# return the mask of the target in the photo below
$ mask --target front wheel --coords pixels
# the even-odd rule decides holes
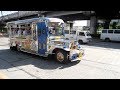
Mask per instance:
[[[55,55],[55,59],[61,63],[68,63],[69,61],[68,53],[67,52],[62,50],[58,50]]]
[[[80,44],[83,44],[83,41],[82,40],[78,40],[79,45]]]

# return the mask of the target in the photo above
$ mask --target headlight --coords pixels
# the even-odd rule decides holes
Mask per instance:
[[[85,52],[84,49],[80,49],[80,51],[82,54],[83,56]]]

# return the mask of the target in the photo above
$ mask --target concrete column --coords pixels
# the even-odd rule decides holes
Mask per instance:
[[[72,30],[73,26],[73,21],[67,21],[64,23],[66,23],[68,27],[69,25],[70,32]]]
[[[90,21],[90,33],[92,34],[96,34],[97,32],[97,20],[96,16],[91,16]]]
[[[71,31],[73,27],[73,23],[69,23],[70,25],[70,31]]]
[[[63,29],[67,30],[70,30],[70,26],[66,21],[65,24],[65,28]]]

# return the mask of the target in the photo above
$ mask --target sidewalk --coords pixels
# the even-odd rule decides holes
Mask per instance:
[[[1,72],[0,73],[0,79],[8,79],[8,77],[4,74]]]
[[[9,38],[7,37],[0,37],[0,46],[5,46],[9,44]]]

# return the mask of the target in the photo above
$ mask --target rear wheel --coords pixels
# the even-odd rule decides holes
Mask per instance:
[[[17,51],[16,46],[10,46],[10,50],[12,50],[16,51],[16,49]]]
[[[105,38],[106,43],[107,42],[110,42],[110,39],[109,38]]]
[[[62,50],[58,50],[55,55],[55,58],[58,62],[63,63],[68,63],[69,61],[68,53],[67,52]]]
[[[17,51],[20,51],[20,47],[21,46],[17,45],[16,46]]]
[[[10,46],[10,50],[15,50],[13,49],[15,48]]]

